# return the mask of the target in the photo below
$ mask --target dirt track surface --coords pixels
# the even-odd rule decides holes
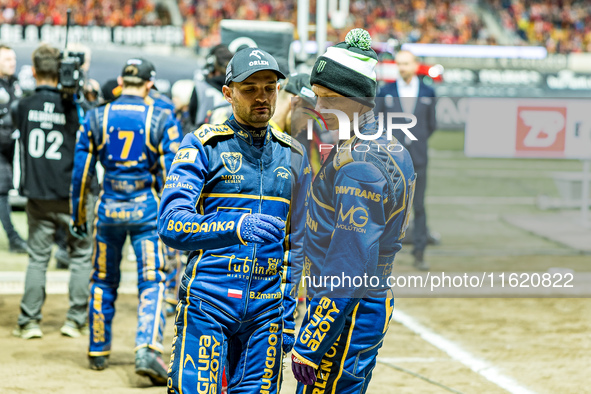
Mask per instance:
[[[534,392],[545,393],[577,393],[588,392],[588,367],[591,363],[591,300],[585,299],[399,299],[396,307],[410,315],[420,324],[454,342],[475,356],[491,363],[503,373]],[[2,295],[0,299],[0,348],[2,352],[0,368],[4,377],[0,382],[0,392],[5,393],[165,393],[163,388],[151,387],[148,379],[135,375],[133,350],[136,318],[136,296],[122,294],[117,301],[117,314],[113,324],[115,334],[110,368],[101,372],[88,370],[86,356],[87,338],[72,339],[60,336],[59,330],[65,315],[67,300],[66,295],[49,295],[43,310],[43,339],[26,341],[10,336],[17,318],[20,295]],[[440,393],[448,392],[437,383],[463,393],[501,393],[505,391],[435,347],[399,323],[393,322],[379,356],[380,360],[391,365],[377,364],[368,393]],[[288,367],[282,393],[293,393],[296,387]],[[170,319],[166,330],[165,345],[171,343],[172,335]],[[420,375],[420,377],[399,370],[400,368]]]

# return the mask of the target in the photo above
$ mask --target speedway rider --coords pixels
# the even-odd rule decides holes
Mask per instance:
[[[180,142],[180,133],[171,114],[146,102],[146,98],[154,83],[155,70],[150,62],[140,58],[128,59],[121,76],[122,94],[115,100],[91,111],[87,116],[77,142],[71,188],[72,222],[71,231],[79,237],[87,236],[85,212],[85,184],[94,171],[97,157],[106,171],[96,211],[97,215],[94,234],[93,271],[90,284],[89,318],[90,330],[89,360],[91,369],[100,370],[107,368],[111,348],[112,321],[115,313],[114,305],[121,276],[120,267],[124,242],[129,234],[137,259],[139,299],[136,345],[136,373],[149,377],[153,383],[163,385],[167,380],[166,369],[161,357],[163,331],[165,322],[162,304],[164,300],[165,280],[163,249],[156,230],[158,202],[156,175],[165,178]]]
[[[371,39],[368,32],[362,29],[355,29],[348,33],[345,41],[328,48],[325,54],[318,58],[312,72],[310,81],[317,98],[316,111],[327,114],[326,110],[344,112],[363,138],[357,135],[333,149],[316,176],[307,200],[306,227],[304,242],[304,282],[307,286],[308,307],[292,353],[292,369],[298,384],[297,393],[365,393],[376,361],[376,356],[388,328],[393,308],[393,298],[387,283],[395,255],[401,248],[400,240],[404,237],[415,183],[414,169],[408,151],[394,140],[388,141],[386,132],[380,135],[374,114],[376,79],[375,68],[377,57],[371,46]],[[340,125],[335,116],[326,115],[328,130],[338,130]]]
[[[172,165],[162,196],[158,229],[161,239],[172,248],[191,251],[186,271],[182,278],[169,373],[168,388],[170,393],[191,392],[197,387],[200,392],[220,392],[224,365],[229,377],[228,393],[278,393],[283,352],[291,349],[295,325],[293,320],[294,300],[289,294],[289,265],[291,260],[301,260],[302,223],[293,221],[291,217],[304,217],[298,211],[301,207],[311,176],[306,154],[299,143],[286,134],[268,126],[275,109],[279,78],[285,78],[274,58],[265,51],[254,48],[246,48],[236,53],[228,65],[223,93],[233,109],[233,115],[224,123],[216,126],[207,124],[185,137]],[[287,276],[287,289],[282,291],[282,274]]]

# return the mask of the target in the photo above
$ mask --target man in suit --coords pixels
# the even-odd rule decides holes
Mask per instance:
[[[412,141],[399,130],[393,132],[394,136],[408,149],[412,158],[417,177],[414,201],[414,220],[413,245],[414,267],[425,271],[429,270],[429,265],[424,259],[424,253],[428,240],[427,222],[424,201],[427,182],[428,147],[427,141],[436,128],[435,107],[435,93],[433,89],[425,84],[417,77],[418,63],[416,58],[411,52],[402,50],[397,53],[395,59],[399,70],[400,78],[393,83],[386,85],[379,90],[377,97],[384,97],[376,101],[377,112],[402,112],[414,114],[419,122],[410,130],[418,140]]]

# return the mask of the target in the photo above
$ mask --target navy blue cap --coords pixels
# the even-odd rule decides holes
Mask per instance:
[[[274,71],[281,80],[286,77],[281,71],[275,58],[266,51],[256,48],[244,48],[234,54],[226,69],[226,75],[225,84],[227,85],[231,82],[242,82],[256,72],[267,70]]]
[[[312,90],[312,86],[310,84],[310,75],[305,73],[293,73],[288,76],[288,78],[283,88],[286,91],[302,98],[315,107],[316,102],[316,98],[315,94]]]
[[[144,59],[140,58],[132,58],[127,61],[124,67],[121,75],[122,75],[124,81],[136,82],[147,81],[154,81],[156,74],[155,68],[152,63]]]

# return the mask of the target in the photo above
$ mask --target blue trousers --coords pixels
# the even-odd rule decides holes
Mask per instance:
[[[260,393],[279,394],[282,369],[282,321],[283,307],[277,307],[253,317],[249,320],[237,321],[209,303],[194,296],[186,297],[186,289],[181,285],[180,300],[178,305],[167,388],[169,394],[210,393],[220,393],[222,386],[222,375],[225,366],[228,379],[228,394]]]
[[[90,334],[89,356],[109,355],[111,348],[112,332],[111,327],[115,312],[115,303],[121,275],[120,266],[124,242],[129,234],[137,259],[138,287],[139,293],[138,320],[136,338],[136,349],[146,346],[162,352],[162,338],[165,321],[163,306],[165,287],[165,280],[163,248],[156,231],[156,223],[145,225],[101,225],[100,218],[96,225],[94,238],[93,265],[90,288],[89,316]]]
[[[394,304],[393,298],[366,298],[361,300],[352,313],[348,315],[341,335],[331,348],[324,356],[317,371],[317,380],[313,386],[305,386],[298,382],[296,394],[362,394],[366,393],[376,361],[378,351],[381,347],[390,322]]]

